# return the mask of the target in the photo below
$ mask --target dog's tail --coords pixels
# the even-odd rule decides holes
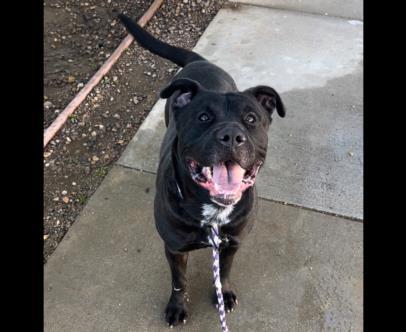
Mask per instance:
[[[123,14],[119,14],[118,17],[123,24],[126,28],[134,37],[140,45],[153,53],[169,60],[173,62],[179,66],[183,67],[192,62],[202,60],[206,60],[196,53],[182,48],[172,46],[157,39],[137,24],[130,18]]]

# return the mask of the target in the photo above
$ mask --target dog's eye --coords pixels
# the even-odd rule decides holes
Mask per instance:
[[[205,113],[201,113],[198,117],[199,121],[204,122],[206,122],[210,120],[210,117]]]
[[[252,124],[256,122],[256,116],[253,114],[252,113],[248,114],[245,118],[245,121],[248,123]]]

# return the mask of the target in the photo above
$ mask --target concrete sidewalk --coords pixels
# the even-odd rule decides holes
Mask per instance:
[[[166,328],[163,312],[170,293],[170,275],[164,255],[162,242],[155,229],[153,218],[154,175],[117,166],[111,171],[48,262],[45,269],[45,331],[63,332],[116,331],[161,331]],[[227,317],[231,331],[362,331],[362,224],[297,208],[261,200],[257,223],[236,257],[231,281],[238,291],[239,307]],[[210,249],[192,252],[188,265],[189,292],[191,301],[189,306],[190,318],[181,331],[220,331],[217,312],[210,302],[212,286]]]
[[[198,52],[230,72],[240,89],[266,83],[281,91],[288,110],[286,119],[276,119],[270,129],[270,142],[268,160],[259,178],[260,203],[257,223],[236,257],[232,277],[240,302],[236,311],[228,316],[230,331],[362,331],[362,296],[363,292],[362,243],[362,208],[362,21],[247,6],[243,6],[237,10],[222,9],[207,29],[196,47]],[[163,101],[159,101],[138,132],[119,161],[90,200],[80,216],[45,266],[45,331],[160,331],[166,328],[163,313],[170,290],[169,270],[163,252],[163,244],[155,229],[153,218],[154,181],[159,145],[164,130],[162,114]],[[210,303],[211,283],[211,262],[209,249],[192,252],[188,266],[190,302],[190,318],[180,331],[220,331],[217,313]],[[341,215],[345,218],[328,215],[324,212]],[[287,202],[291,205],[284,205],[273,201]]]

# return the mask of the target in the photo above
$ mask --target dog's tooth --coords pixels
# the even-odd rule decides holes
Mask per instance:
[[[202,168],[202,173],[207,179],[211,179],[212,175],[211,174],[210,167],[206,167],[208,166]]]
[[[238,306],[238,300],[236,298],[235,302]]]
[[[184,319],[183,322],[183,324],[186,324],[186,319]]]

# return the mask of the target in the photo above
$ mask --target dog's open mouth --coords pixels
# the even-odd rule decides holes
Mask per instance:
[[[210,166],[202,166],[195,159],[188,158],[186,161],[191,176],[196,183],[209,191],[211,198],[216,204],[228,206],[237,203],[240,199],[242,194],[246,189],[254,184],[259,169],[263,162],[259,161],[251,169],[243,169],[238,163],[231,161],[224,162]]]

